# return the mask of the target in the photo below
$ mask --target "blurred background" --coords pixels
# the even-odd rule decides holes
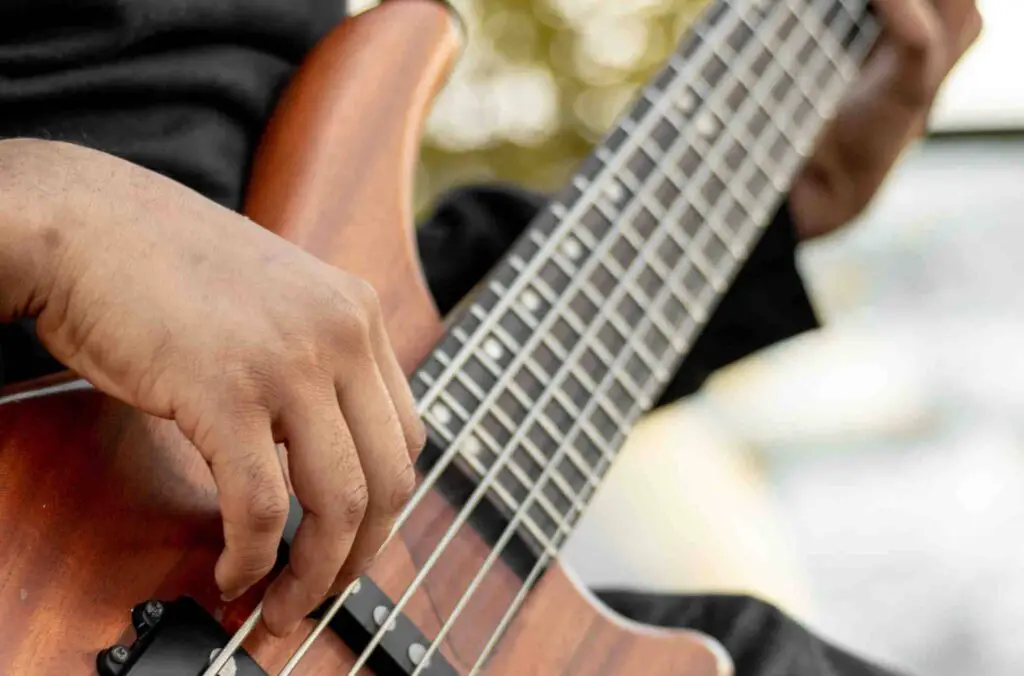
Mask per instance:
[[[853,228],[800,250],[800,263],[825,328],[750,358],[717,375],[703,393],[644,422],[566,552],[582,580],[596,586],[640,587],[665,591],[748,592],[773,601],[838,643],[914,674],[1007,676],[1021,674],[1024,647],[1015,630],[1024,619],[1024,377],[1024,79],[1024,4],[1017,0],[979,0],[987,25],[984,36],[945,89],[934,114],[931,138],[912,149],[871,210]],[[419,183],[421,207],[450,185],[502,179],[551,190],[561,185],[706,3],[701,0],[452,0],[469,24],[471,39],[464,57],[430,118]]]

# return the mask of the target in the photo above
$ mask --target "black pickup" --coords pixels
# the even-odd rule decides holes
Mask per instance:
[[[137,637],[131,646],[116,645],[101,652],[97,658],[97,668],[100,676],[199,676],[230,638],[221,625],[191,598],[182,598],[172,602],[148,601],[132,609],[132,621]],[[244,651],[238,651],[222,672],[222,676],[268,676]]]

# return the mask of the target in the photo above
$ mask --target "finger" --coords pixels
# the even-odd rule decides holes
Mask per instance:
[[[886,38],[885,43],[894,50],[891,54],[896,57],[886,88],[890,91],[892,100],[914,109],[929,106],[945,73],[948,49],[944,39],[944,29],[937,11],[928,0],[873,0],[884,27]]]
[[[936,10],[929,0],[873,0],[875,8],[881,21],[884,30],[889,39],[904,50],[920,54],[925,54],[931,51],[941,39],[943,32],[940,18]]]
[[[376,364],[367,361],[340,379],[338,392],[342,410],[349,423],[366,479],[369,498],[366,514],[348,558],[335,584],[336,589],[343,588],[365,570],[376,556],[388,537],[398,515],[407,502],[415,486],[415,476],[402,427],[383,378]]]
[[[959,60],[978,39],[981,34],[983,26],[983,19],[975,4],[972,2],[957,39],[954,63]]]
[[[375,321],[372,338],[375,357],[382,377],[393,404],[401,426],[410,458],[415,461],[426,443],[426,432],[422,421],[417,411],[416,405],[407,379],[391,345],[383,320]]]
[[[366,488],[352,436],[339,408],[333,383],[326,380],[316,393],[295,400],[282,411],[281,427],[287,440],[289,473],[296,497],[303,508],[303,517],[291,546],[288,564],[269,589],[264,602],[264,619],[268,629],[276,636],[289,635],[304,617],[324,600],[348,554],[366,509]]]
[[[272,435],[270,421],[268,416],[238,425],[225,424],[197,446],[209,462],[218,491],[223,521],[225,548],[216,565],[215,576],[218,586],[226,599],[235,599],[270,572],[276,560],[278,548],[288,514],[289,500]]]

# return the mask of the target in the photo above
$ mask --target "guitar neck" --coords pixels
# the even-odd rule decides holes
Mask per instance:
[[[454,454],[473,481],[489,483],[492,501],[508,515],[518,515],[521,533],[539,552],[557,549],[597,488],[633,424],[658,399],[779,206],[803,160],[853,80],[879,31],[865,0],[717,0],[699,20],[670,60],[498,267],[413,378],[413,388],[433,441]]]

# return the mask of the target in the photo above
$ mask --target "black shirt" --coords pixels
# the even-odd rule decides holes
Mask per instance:
[[[343,18],[344,3],[337,0],[8,0],[0,5],[0,138],[24,136],[73,142],[108,152],[176,179],[228,208],[240,209],[252,154],[284,84],[310,48]],[[816,324],[794,265],[794,242],[791,225],[783,209],[667,393],[671,399],[692,391],[713,369]],[[498,259],[544,201],[542,197],[515,190],[483,187],[458,191],[444,199],[435,215],[421,227],[420,244],[428,281],[443,311],[451,308]],[[59,369],[34,338],[30,321],[0,329],[0,382],[22,380]]]

